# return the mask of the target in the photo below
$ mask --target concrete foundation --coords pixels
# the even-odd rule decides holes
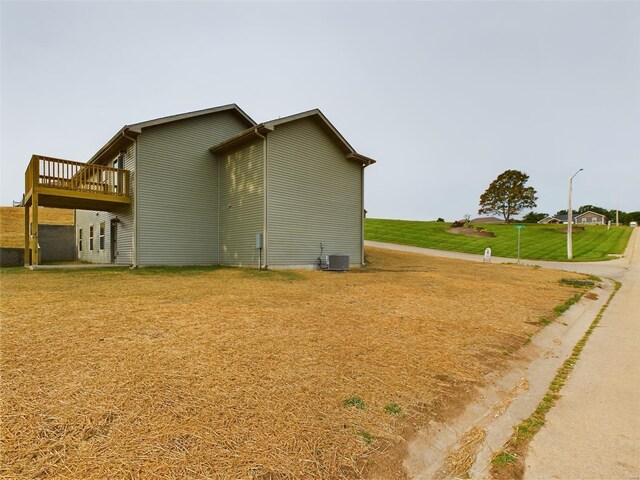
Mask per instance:
[[[39,225],[40,262],[67,262],[76,260],[75,233],[75,227],[71,225],[45,225]],[[24,266],[24,248],[0,248],[0,267]]]

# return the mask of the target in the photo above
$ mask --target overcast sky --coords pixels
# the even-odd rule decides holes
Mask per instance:
[[[318,107],[358,151],[379,161],[366,169],[366,206],[370,217],[432,220],[440,216],[449,220],[477,214],[479,197],[495,177],[506,169],[519,169],[530,175],[529,184],[538,190],[538,211],[553,213],[567,206],[567,177],[584,168],[574,180],[574,205],[592,204],[613,209],[640,210],[640,2],[232,2],[1,2],[1,205],[22,198],[25,170],[32,152],[85,162],[124,124],[235,102],[258,122]]]

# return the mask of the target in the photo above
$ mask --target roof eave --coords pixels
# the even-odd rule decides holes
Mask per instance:
[[[250,117],[236,104],[229,104],[221,106],[189,112],[167,116],[130,125],[129,127],[134,130],[140,130],[149,127],[181,120],[218,112],[233,110],[244,119],[245,119],[250,126],[255,126],[256,122]]]
[[[273,127],[270,127],[263,124],[260,124],[239,133],[230,138],[211,147],[208,149],[213,153],[220,153],[245,143],[255,137],[260,138],[274,130]]]
[[[349,160],[355,161],[362,164],[364,168],[365,167],[369,166],[376,163],[376,160],[370,158],[360,154],[356,152],[352,153],[346,154],[346,158]]]
[[[118,131],[98,152],[91,157],[87,163],[96,163],[101,158],[107,154],[117,153],[119,151],[124,147],[128,147],[133,142],[140,132],[125,125],[125,126]]]

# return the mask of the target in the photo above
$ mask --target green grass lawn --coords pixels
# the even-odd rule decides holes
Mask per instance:
[[[365,240],[395,243],[442,250],[479,254],[483,254],[485,247],[490,247],[494,256],[517,258],[517,231],[513,225],[493,224],[478,225],[495,234],[493,238],[467,237],[446,232],[451,227],[451,223],[374,219],[365,219]],[[611,259],[610,254],[623,254],[632,230],[628,227],[612,227],[608,231],[606,226],[586,226],[584,231],[573,231],[573,255],[575,261],[589,261]],[[560,232],[561,226],[551,225],[528,224],[521,232],[521,258],[528,259],[566,261],[566,232]]]

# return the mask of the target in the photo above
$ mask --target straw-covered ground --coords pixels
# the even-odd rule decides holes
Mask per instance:
[[[18,207],[14,207],[0,206],[0,247],[15,248],[24,248],[24,208]],[[74,225],[74,210],[41,207],[38,210],[39,224]]]
[[[237,269],[171,269],[44,271],[4,270],[1,277],[2,299],[1,349],[2,375],[0,394],[2,409],[0,475],[11,478],[358,478],[393,460],[384,450],[397,444],[430,419],[459,410],[488,373],[502,368],[509,354],[539,328],[538,320],[575,293],[575,288],[560,284],[562,273],[521,266],[481,264],[369,249],[367,268],[347,273],[307,272],[265,272]]]

